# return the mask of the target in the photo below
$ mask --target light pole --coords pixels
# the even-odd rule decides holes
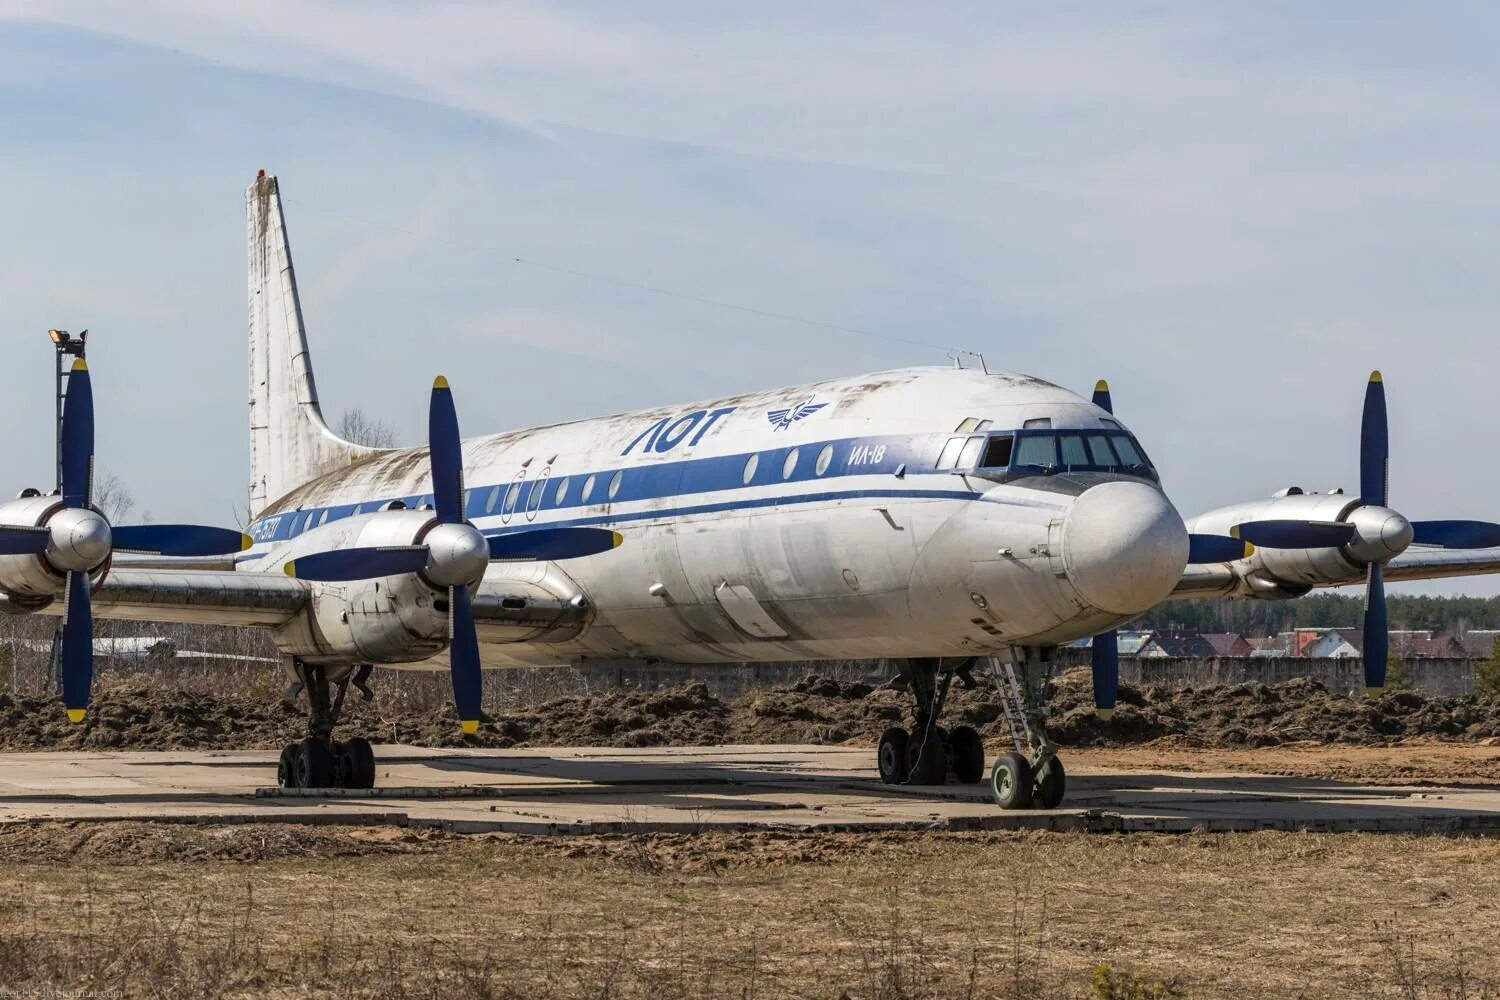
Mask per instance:
[[[88,333],[86,328],[76,338],[66,331],[52,329],[47,332],[55,348],[56,363],[55,418],[55,456],[56,488],[60,493],[62,486],[62,420],[65,395],[65,383],[72,366],[67,361],[68,357],[84,358]]]

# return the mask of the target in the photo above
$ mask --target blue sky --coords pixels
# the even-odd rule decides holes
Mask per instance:
[[[1500,517],[1494,410],[1500,247],[1500,114],[1494,61],[1500,14],[1487,4],[983,4],[819,3],[449,4],[0,0],[0,167],[9,190],[0,242],[0,394],[13,415],[0,455],[14,488],[51,478],[48,326],[93,329],[102,465],[121,476],[156,519],[228,520],[246,479],[243,189],[261,166],[280,176],[325,410],[359,406],[420,442],[431,374],[450,375],[471,434],[911,363],[941,363],[948,347],[983,350],[992,366],[1030,372],[1084,391],[1105,375],[1185,514],[1295,484],[1354,487],[1360,397],[1368,370],[1383,368],[1391,395],[1394,503],[1412,517]],[[1488,581],[1429,584],[1432,591],[1498,592]]]

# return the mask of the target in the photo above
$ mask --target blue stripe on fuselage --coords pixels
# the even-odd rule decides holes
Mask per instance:
[[[936,434],[911,437],[880,437],[827,440],[731,455],[623,466],[592,472],[553,473],[550,477],[520,481],[513,504],[505,496],[515,481],[469,488],[464,513],[471,520],[502,515],[508,505],[519,524],[486,529],[487,534],[501,534],[541,525],[597,525],[819,501],[873,497],[899,497],[917,499],[979,499],[982,493],[972,489],[952,490],[919,489],[827,490],[804,494],[744,497],[724,501],[629,512],[612,511],[533,523],[524,514],[535,500],[542,509],[552,512],[670,499],[868,475],[894,475],[910,465],[930,474],[932,458],[951,434]],[[257,519],[247,530],[257,544],[284,542],[314,527],[359,513],[371,513],[397,499],[412,508],[431,501],[428,493],[286,512]],[[1062,510],[1066,506],[1014,499],[1000,502]],[[824,448],[832,449],[823,473],[817,471]],[[557,488],[567,479],[566,495],[557,502]],[[790,454],[798,453],[789,474],[784,474]],[[614,476],[620,477],[616,493],[609,495]],[[585,501],[584,486],[592,478],[593,486]],[[756,460],[752,472],[746,476],[752,456]],[[545,490],[539,498],[533,495],[540,485]]]

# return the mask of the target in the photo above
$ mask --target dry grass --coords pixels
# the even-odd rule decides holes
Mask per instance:
[[[881,835],[706,834],[566,840],[286,828],[42,827],[0,836],[0,983],[11,990],[87,989],[131,996],[564,997],[1023,997],[1292,996],[1491,997],[1500,974],[1500,841],[1427,836],[1278,834],[1109,837],[1053,834]]]

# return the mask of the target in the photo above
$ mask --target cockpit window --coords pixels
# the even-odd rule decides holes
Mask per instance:
[[[1044,468],[1055,468],[1057,464],[1056,443],[1054,436],[1045,433],[1024,435],[1017,440],[1012,464],[1016,466],[1026,466]]]
[[[994,435],[989,438],[980,464],[981,468],[1005,468],[1010,466],[1014,439],[1009,435]]]
[[[1116,437],[1114,442],[1122,464],[1129,466],[1132,465],[1143,466],[1147,464],[1145,458],[1140,452],[1133,438],[1125,436]]]
[[[1155,479],[1156,475],[1138,442],[1124,429],[1058,430],[1031,428],[1018,431],[983,435],[955,436],[947,439],[936,464],[936,470],[966,473],[977,470],[983,473],[1009,473],[1013,475],[1049,475],[1062,472],[1108,472]]]
[[[977,467],[986,439],[980,435],[968,439],[958,458],[957,467],[961,469],[971,469]]]
[[[1087,466],[1092,464],[1087,452],[1082,434],[1064,434],[1059,437],[1061,448],[1061,463],[1068,467]]]
[[[943,448],[936,464],[937,470],[950,470],[955,468],[958,456],[965,443],[966,439],[961,437],[955,437],[949,439]]]

